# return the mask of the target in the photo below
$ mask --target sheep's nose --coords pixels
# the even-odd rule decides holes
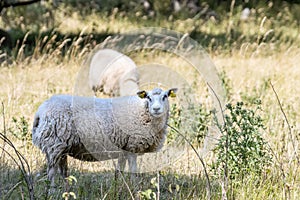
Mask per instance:
[[[153,107],[154,112],[155,111],[159,111],[160,107]]]

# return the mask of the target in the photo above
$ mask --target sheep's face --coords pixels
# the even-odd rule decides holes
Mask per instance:
[[[148,106],[149,112],[153,117],[160,117],[167,113],[169,110],[169,106],[168,97],[175,97],[177,89],[175,88],[164,91],[158,88],[157,88],[150,91],[148,92],[144,91],[140,91],[137,93],[139,97],[143,99],[147,99]]]

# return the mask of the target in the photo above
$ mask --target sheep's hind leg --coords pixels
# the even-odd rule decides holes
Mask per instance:
[[[68,170],[67,159],[67,155],[62,155],[59,160],[58,163],[58,169],[63,179],[63,181],[65,184],[65,191],[67,191],[68,193],[69,189],[69,181],[65,179],[68,177]]]
[[[125,168],[126,163],[126,159],[125,155],[121,153],[118,159],[118,162],[116,166],[115,167],[115,172],[114,176],[115,174],[114,181],[115,181],[114,186],[114,191],[115,199],[120,199],[120,196],[119,195],[121,191],[118,191],[119,185],[119,176],[123,177],[123,172]]]
[[[126,163],[126,156],[123,154],[118,158],[117,171],[124,171]]]
[[[67,155],[63,155],[58,162],[58,168],[61,175],[64,179],[68,176],[67,160]]]
[[[50,194],[52,193],[53,194],[56,190],[55,178],[58,171],[59,171],[65,182],[65,178],[67,175],[67,155],[62,155],[61,151],[62,152],[65,152],[60,148],[52,148],[50,152],[49,150],[46,154],[48,167],[47,166],[47,171],[48,179],[50,182],[50,188],[49,192]]]

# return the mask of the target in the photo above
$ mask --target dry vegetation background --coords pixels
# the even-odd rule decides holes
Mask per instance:
[[[219,72],[227,92],[227,102],[234,104],[239,101],[243,101],[249,109],[253,109],[253,100],[261,99],[261,108],[259,114],[263,120],[264,128],[261,132],[272,155],[272,162],[262,170],[259,176],[249,175],[241,179],[235,179],[226,184],[222,176],[217,176],[209,166],[213,162],[211,157],[204,160],[210,177],[210,198],[217,199],[300,199],[299,157],[300,119],[298,112],[300,108],[300,67],[299,4],[276,2],[265,4],[260,3],[250,9],[250,16],[245,21],[240,18],[244,6],[233,1],[230,7],[222,11],[222,5],[208,11],[214,11],[217,15],[190,13],[191,12],[163,13],[164,7],[158,8],[153,0],[153,15],[142,7],[126,11],[122,6],[108,9],[85,8],[65,2],[53,7],[50,3],[44,2],[17,8],[9,8],[2,12],[0,27],[9,31],[12,37],[13,45],[11,49],[1,49],[0,78],[0,132],[13,142],[14,147],[25,157],[30,167],[36,199],[61,199],[64,191],[63,185],[57,194],[48,195],[45,189],[48,185],[45,172],[45,159],[43,154],[31,144],[31,126],[34,114],[40,104],[54,94],[63,93],[71,94],[74,89],[74,84],[82,63],[92,49],[110,35],[127,33],[127,31],[145,27],[162,27],[188,34],[206,50]],[[118,194],[121,200],[134,197],[144,199],[203,199],[208,197],[207,182],[202,165],[193,150],[189,149],[181,161],[160,172],[141,176],[135,184],[122,180],[116,181],[111,170],[102,169],[101,163],[87,163],[71,160],[69,164],[71,168],[70,174],[76,177],[77,181],[70,189],[68,198],[72,199],[74,193],[78,199],[115,199]],[[5,138],[1,137],[0,144],[0,199],[29,199],[26,179],[12,158],[18,158],[14,149],[4,142]],[[162,53],[155,58],[167,66],[179,66],[181,61],[167,57]],[[137,53],[132,58],[138,63],[150,63],[154,60],[143,53]],[[195,139],[192,143],[199,152],[203,144]],[[206,93],[207,88],[199,88],[199,93]],[[199,4],[205,8],[207,4]],[[204,94],[201,99],[206,99]]]

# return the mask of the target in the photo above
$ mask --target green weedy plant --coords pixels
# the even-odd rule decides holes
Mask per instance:
[[[181,124],[181,117],[180,119],[181,113],[181,109],[176,105],[178,104],[172,104],[170,110],[170,116],[171,116],[169,120],[169,124],[173,127],[177,129],[179,129]],[[174,141],[179,137],[177,133],[174,131],[172,130],[168,133],[167,138],[167,142],[168,144],[173,142]]]
[[[232,95],[232,84],[228,76],[224,70],[222,70],[219,74],[220,79],[221,77],[222,85],[224,86],[225,92],[227,99],[230,99]]]
[[[201,144],[203,144],[204,139],[207,133],[209,125],[211,118],[211,112],[201,105],[197,106],[194,106],[191,110],[192,116],[194,116],[192,119],[191,130],[192,132],[190,133],[191,141],[194,145],[198,146]]]
[[[239,102],[235,105],[229,103],[226,107],[227,114],[224,115],[225,122],[223,127],[220,127],[222,134],[214,151],[216,155],[216,161],[211,165],[214,172],[223,176],[224,175],[230,180],[241,178],[242,181],[247,175],[255,175],[259,176],[264,169],[271,161],[271,155],[268,150],[266,142],[262,136],[262,132],[265,128],[262,119],[257,112],[260,108],[261,103],[259,100],[255,101],[256,109],[246,109],[243,102]]]
[[[157,178],[155,177],[153,178],[152,178],[150,182],[151,182],[151,186],[153,189],[150,188],[143,191],[140,191],[139,194],[141,199],[146,200],[153,200],[151,199],[155,200],[157,199],[157,195],[156,195],[155,191],[158,187],[158,185]]]
[[[26,142],[27,141],[31,141],[31,135],[30,133],[28,120],[23,116],[22,116],[19,118],[13,117],[12,120],[13,125],[8,129],[9,132],[18,139],[19,139]]]
[[[189,108],[187,108],[189,111],[189,115],[187,116],[184,115],[181,108],[176,104],[172,104],[170,111],[170,114],[169,125],[178,130],[187,131],[188,132],[184,134],[188,137],[192,144],[194,144],[197,146],[202,143],[206,135],[209,124],[210,119],[211,117],[211,113],[206,108],[201,105],[199,105],[195,106],[191,104]],[[171,143],[175,141],[182,141],[182,136],[181,136],[175,131],[171,129],[167,136],[167,143]],[[182,128],[186,128],[183,130],[182,129]],[[185,129],[189,128],[188,130]]]

